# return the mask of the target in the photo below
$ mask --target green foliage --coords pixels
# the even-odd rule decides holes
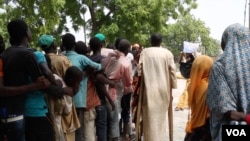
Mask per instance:
[[[211,38],[209,30],[205,25],[205,23],[189,14],[191,10],[197,8],[196,0],[128,0],[105,0],[103,1],[93,0],[18,0],[20,1],[13,0],[0,0],[0,26],[5,27],[10,20],[16,18],[23,18],[29,25],[33,35],[33,47],[37,46],[36,41],[41,34],[50,34],[54,35],[59,43],[61,34],[64,32],[68,32],[70,28],[72,28],[76,31],[83,27],[87,30],[91,32],[89,36],[90,37],[99,32],[101,32],[106,35],[108,42],[114,42],[117,37],[125,37],[133,43],[139,43],[145,46],[149,46],[149,39],[150,35],[156,32],[161,32],[164,36],[164,41],[163,45],[167,47],[177,56],[182,49],[182,45],[183,41],[197,42],[198,37],[201,37],[202,46],[207,54],[211,56],[217,56],[219,48],[219,42]],[[0,32],[4,37],[5,39],[9,39],[5,28],[1,28]],[[86,19],[86,12],[88,11],[90,15],[90,19]],[[172,24],[167,24],[171,20],[176,20],[176,23]],[[67,23],[72,23],[71,27]]]
[[[90,3],[87,2],[88,9],[90,10],[91,20],[87,21],[88,27],[90,27],[92,32],[91,35],[96,34],[94,33],[101,32],[105,34],[110,42],[114,42],[116,37],[125,37],[132,42],[138,42],[147,46],[149,42],[148,43],[149,36],[153,33],[158,32],[162,32],[166,26],[166,22],[171,18],[177,18],[181,14],[190,10],[191,9],[191,4],[194,4],[196,0],[190,0],[190,5],[184,0],[132,0],[129,1],[125,0],[108,0],[104,1],[98,1]],[[114,30],[106,30],[109,29],[111,24],[111,27],[119,27],[117,28],[115,33]],[[186,7],[184,8],[183,4],[186,4]],[[183,1],[183,3],[180,2]]]
[[[220,47],[219,46],[219,41],[217,41],[209,36],[210,32],[208,27],[206,27],[204,22],[196,18],[189,14],[188,14],[184,16],[183,16],[176,20],[177,21],[173,24],[168,25],[168,27],[164,34],[166,46],[172,51],[175,56],[178,56],[179,54],[183,49],[183,41],[193,42],[197,42],[201,43],[201,49],[202,53],[204,53],[210,56],[215,56],[219,54]],[[199,42],[199,38],[201,39]]]
[[[38,37],[42,34],[51,34],[55,36],[55,37],[59,37],[63,30],[58,30],[58,28],[60,24],[60,11],[65,5],[65,4],[64,0],[28,0],[12,1],[10,0],[5,2],[2,6],[4,11],[0,16],[3,21],[1,21],[1,25],[2,23],[6,28],[8,21],[9,21],[13,19],[21,18],[25,20],[28,24],[32,32],[32,35],[33,41],[37,41]],[[2,30],[2,34],[4,34],[5,39],[9,39],[8,38],[5,27],[3,32]],[[37,42],[32,42],[32,47],[37,46]]]

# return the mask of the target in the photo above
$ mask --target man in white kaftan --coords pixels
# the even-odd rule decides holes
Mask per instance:
[[[137,114],[136,129],[142,129],[142,135],[144,141],[167,141],[167,111],[168,113],[170,134],[169,139],[170,141],[173,139],[173,135],[172,128],[173,130],[172,115],[172,89],[177,87],[176,68],[174,61],[173,55],[168,49],[160,47],[162,39],[160,34],[157,33],[151,36],[151,43],[152,47],[146,48],[142,51],[139,62],[139,74],[141,77],[140,87],[139,102]],[[142,127],[140,128],[138,127],[141,119],[142,121]],[[138,133],[137,136],[138,139]]]

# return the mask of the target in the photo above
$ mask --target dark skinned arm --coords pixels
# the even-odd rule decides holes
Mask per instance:
[[[37,90],[45,89],[49,87],[50,83],[47,79],[42,76],[43,77],[40,77],[33,83],[27,85],[19,86],[12,86],[14,87],[8,86],[4,86],[3,83],[3,77],[0,77],[0,96],[13,96],[25,94],[28,92],[32,91]]]
[[[4,86],[4,82],[3,78],[4,74],[3,69],[3,62],[1,58],[0,59],[0,96],[14,96],[24,94],[31,91],[43,89],[47,88],[50,84],[50,83],[44,76],[38,77],[34,83],[21,86]]]
[[[246,114],[242,112],[234,111],[231,111],[227,112],[225,116],[227,117],[225,118],[229,118],[227,119],[231,120],[244,121],[246,118]]]
[[[108,79],[101,73],[97,73],[96,77],[97,81],[101,83],[110,85],[110,87],[115,87],[116,86],[116,82],[113,81]]]
[[[105,84],[109,84],[111,87],[115,87],[116,85],[116,83],[115,82],[108,79],[101,73],[97,73],[96,78],[96,79],[99,83],[96,84],[99,89],[101,89],[101,90],[104,94],[105,96],[108,100],[111,105],[113,111],[115,109],[115,105],[108,92],[107,91],[106,86],[105,88]]]
[[[47,64],[44,62],[45,63],[40,63],[39,66],[41,70],[47,79],[53,84],[58,86],[62,86],[62,85],[61,81],[57,81],[54,76],[52,72],[49,68]]]
[[[56,97],[60,98],[65,94],[72,96],[73,96],[74,93],[72,88],[70,87],[68,87],[62,88],[62,84],[60,80],[56,80],[53,74],[46,63],[40,63],[39,66],[40,67],[42,72],[44,73],[45,77],[49,79],[52,84],[52,86],[51,84],[47,90],[46,88],[46,93],[51,94],[49,95],[54,95]]]
[[[99,89],[103,92],[105,96],[108,100],[112,108],[113,111],[115,109],[115,105],[108,92],[107,91],[107,90],[104,84],[102,83],[97,83],[96,86],[100,88]]]

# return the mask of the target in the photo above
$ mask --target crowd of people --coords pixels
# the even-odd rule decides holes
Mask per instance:
[[[184,71],[183,74],[188,82],[186,88],[180,98],[176,107],[176,110],[182,110],[185,105],[188,105],[188,109],[190,113],[188,116],[188,120],[186,126],[186,135],[183,141],[196,141],[200,140],[205,141],[223,141],[223,125],[250,125],[249,104],[249,76],[249,71],[250,67],[248,62],[249,60],[250,39],[249,28],[237,23],[228,26],[222,34],[221,47],[223,53],[218,58],[214,59],[208,56],[204,55],[195,56],[195,58],[191,63],[191,67],[179,65],[189,71],[189,76]]]
[[[126,38],[118,37],[114,43],[107,44],[105,35],[98,33],[91,37],[88,44],[81,41],[76,41],[74,35],[70,33],[63,34],[59,48],[53,35],[44,34],[39,37],[37,44],[41,50],[36,50],[30,46],[32,34],[27,24],[24,20],[17,19],[9,22],[7,26],[10,47],[5,48],[5,41],[1,37],[0,44],[1,48],[0,65],[0,141],[7,141],[107,141],[130,140],[134,138],[132,134],[132,124],[135,124],[135,128],[139,129],[136,138],[139,140],[143,135],[145,140],[153,140],[157,134],[154,130],[161,126],[162,135],[158,139],[163,139],[165,135],[164,130],[166,126],[162,125],[160,121],[166,122],[164,114],[167,112],[171,98],[171,89],[176,87],[175,66],[172,53],[166,49],[161,47],[162,37],[157,33],[152,35],[151,40],[152,47],[145,49],[138,43],[132,44]],[[157,97],[151,96],[147,98],[141,97],[141,93],[153,93],[154,91],[162,95]],[[157,84],[159,77],[159,71],[166,79],[161,83]],[[161,101],[165,106],[157,111],[157,105],[153,104]],[[155,85],[152,90],[149,86],[153,81]],[[162,85],[169,85],[167,89]],[[143,106],[146,101],[148,107]],[[136,88],[138,93],[134,94]],[[152,72],[151,68],[156,68]],[[148,125],[153,128],[147,128]]]
[[[139,43],[131,44],[125,37],[117,37],[116,42],[107,44],[105,35],[98,33],[91,37],[88,44],[76,40],[73,34],[67,33],[62,36],[60,47],[56,44],[56,40],[52,35],[44,34],[38,38],[37,44],[40,48],[39,52],[30,47],[31,32],[25,20],[16,19],[9,22],[7,26],[10,47],[5,48],[5,40],[0,36],[0,141],[123,141],[132,140],[141,141],[167,141],[167,126],[169,130],[169,140],[174,141],[173,131],[172,90],[177,88],[176,66],[173,54],[168,49],[161,46],[163,38],[158,32],[150,36],[151,47],[143,48]],[[186,126],[184,141],[221,141],[222,125],[228,124],[233,120],[250,124],[249,108],[250,87],[248,86],[250,65],[249,64],[250,38],[249,29],[239,24],[233,24],[227,28],[223,34],[221,45],[223,53],[216,61],[207,55],[191,56],[186,54],[186,59],[191,59],[188,70],[184,71],[187,84],[182,96],[187,102],[183,107],[188,108],[190,112]],[[136,135],[132,135],[133,125]],[[178,110],[182,110],[182,106],[177,106]],[[179,63],[183,65],[181,59]]]

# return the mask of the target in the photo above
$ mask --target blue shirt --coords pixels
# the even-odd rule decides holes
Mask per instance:
[[[77,67],[82,71],[88,66],[90,66],[97,69],[98,71],[101,70],[101,64],[96,63],[92,61],[88,58],[86,56],[82,55],[79,54],[74,51],[66,51],[65,55],[69,58],[72,64],[72,65]],[[73,97],[73,100],[76,108],[84,108],[86,107],[87,89],[87,82],[88,78],[89,77],[85,76],[82,81],[81,81],[79,90],[77,94]]]
[[[45,93],[41,91],[33,91],[28,93],[25,103],[25,110],[24,115],[27,117],[45,117],[48,112],[48,108],[46,103],[45,100]],[[46,60],[44,54],[41,52],[37,52],[39,51],[33,53],[35,54],[38,64],[42,63],[46,63]],[[31,83],[31,78],[30,81]]]

